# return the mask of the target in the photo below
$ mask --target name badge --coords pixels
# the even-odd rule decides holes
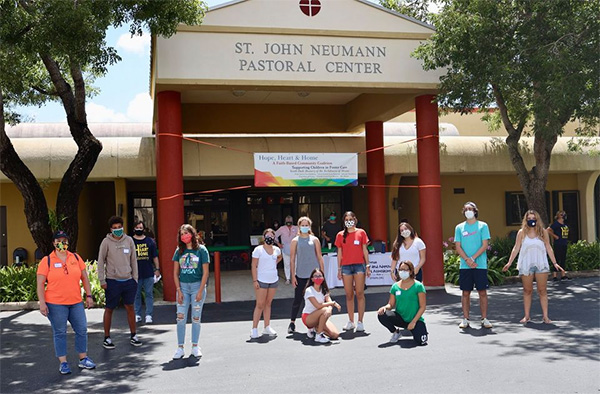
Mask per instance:
[[[401,295],[401,291],[399,290],[398,289],[395,293],[396,296],[400,296]]]
[[[354,245],[360,245],[360,241],[358,240],[354,240]]]
[[[128,248],[124,248],[123,250],[124,254],[129,254],[130,252],[130,250]]]
[[[56,268],[61,268],[62,266],[62,264],[60,263],[55,263],[54,266]]]

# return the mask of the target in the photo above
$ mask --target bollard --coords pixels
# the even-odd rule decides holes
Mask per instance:
[[[222,303],[221,302],[221,284],[220,261],[220,252],[215,250],[214,255],[214,264],[215,286],[215,302],[218,304]]]

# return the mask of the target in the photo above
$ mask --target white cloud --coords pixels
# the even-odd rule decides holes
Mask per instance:
[[[153,113],[153,103],[148,93],[138,93],[128,104],[126,113],[120,112],[102,105],[91,102],[86,103],[86,110],[88,122],[99,123],[133,122],[151,122]]]
[[[96,123],[101,122],[127,122],[128,120],[127,116],[114,110],[109,108],[102,105],[97,104],[90,102],[86,104],[86,108],[87,118],[88,122],[92,122]]]
[[[134,98],[134,99],[129,102],[127,110],[127,117],[133,122],[151,122],[153,113],[153,103],[148,93],[138,93]]]
[[[134,36],[132,37],[130,33],[126,33],[119,36],[116,45],[117,49],[121,49],[127,52],[136,54],[141,55],[147,54],[149,49],[150,43],[150,35],[146,33],[143,33],[142,36]]]

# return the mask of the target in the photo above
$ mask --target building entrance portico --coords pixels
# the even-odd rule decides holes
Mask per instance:
[[[373,240],[390,245],[396,232],[397,220],[391,212],[386,196],[386,177],[383,150],[383,123],[415,107],[415,99],[419,100],[417,127],[424,121],[425,133],[433,138],[421,151],[430,158],[438,157],[437,124],[437,107],[432,103],[441,74],[423,71],[420,62],[409,55],[420,43],[434,32],[430,26],[362,0],[328,2],[308,11],[296,1],[247,0],[228,3],[209,10],[201,26],[181,26],[176,35],[167,39],[154,36],[152,43],[152,62],[151,91],[157,104],[154,119],[157,142],[157,187],[158,233],[161,264],[169,264],[178,228],[186,220],[183,201],[184,180],[239,177],[252,184],[253,167],[252,157],[236,151],[216,149],[212,157],[201,157],[193,143],[182,144],[183,136],[200,140],[204,137],[220,137],[230,145],[243,136],[264,137],[253,148],[253,152],[308,152],[331,153],[354,152],[359,154],[358,169],[359,177],[367,177],[367,199],[343,208],[364,212],[362,223]],[[425,274],[425,284],[442,285],[441,227],[426,230],[431,238],[427,251],[431,267]],[[441,217],[439,166],[427,169],[437,173],[438,185],[430,185],[421,202],[427,204],[429,214]],[[290,136],[316,135],[329,137],[327,145],[317,146],[295,142]],[[165,299],[174,298],[170,269],[165,266]],[[348,140],[358,140],[359,149],[349,149]]]

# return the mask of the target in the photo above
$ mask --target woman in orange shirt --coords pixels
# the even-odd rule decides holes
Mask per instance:
[[[86,293],[86,304],[89,309],[93,306],[90,284],[85,264],[79,256],[67,250],[69,238],[65,232],[59,231],[54,234],[53,241],[55,251],[41,260],[37,270],[37,290],[41,314],[49,318],[53,330],[55,353],[60,362],[59,373],[64,374],[70,374],[71,370],[67,361],[67,345],[66,341],[67,321],[69,321],[75,333],[75,347],[79,355],[78,368],[92,369],[96,367],[95,363],[87,356],[87,321],[80,286],[81,280]]]
[[[353,331],[356,327],[356,331],[360,332],[364,331],[363,319],[365,310],[365,300],[364,289],[366,277],[371,275],[369,261],[367,246],[369,242],[368,236],[364,230],[356,227],[358,220],[356,216],[352,211],[347,211],[343,217],[345,229],[337,234],[335,243],[338,253],[338,279],[343,280],[349,321],[343,329],[347,331]],[[358,321],[355,327],[354,322],[354,295],[356,294],[358,313]]]

